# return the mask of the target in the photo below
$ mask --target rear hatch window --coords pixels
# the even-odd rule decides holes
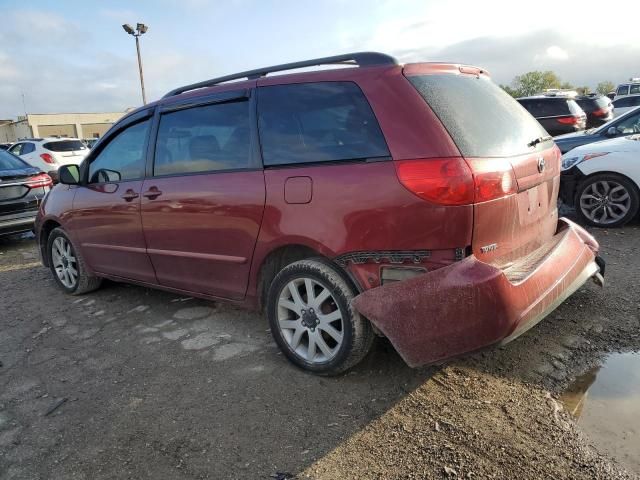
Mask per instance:
[[[445,126],[463,156],[468,157],[506,157],[533,152],[528,145],[534,139],[547,136],[546,132],[535,119],[508,94],[489,79],[483,76],[440,74],[411,76],[407,77],[420,94],[430,106]],[[536,149],[548,148],[549,144],[537,144]]]
[[[62,141],[54,141],[43,144],[44,148],[53,152],[68,152],[80,150],[84,150],[87,148],[81,141],[77,140],[64,140]]]
[[[596,98],[581,99],[575,100],[578,104],[584,111],[588,113],[599,109],[608,107],[611,100],[604,96]]]

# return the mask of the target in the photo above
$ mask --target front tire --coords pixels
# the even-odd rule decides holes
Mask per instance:
[[[639,202],[639,196],[638,187],[626,177],[611,173],[604,173],[588,177],[577,189],[575,202],[577,214],[581,221],[592,226],[604,228],[610,228],[623,226],[636,216],[638,212]]]
[[[279,272],[270,286],[267,301],[267,314],[272,334],[277,344],[290,361],[299,367],[317,374],[338,375],[360,362],[370,350],[374,339],[374,333],[370,324],[350,304],[355,295],[355,291],[335,267],[323,260],[302,260],[289,265]]]
[[[63,229],[59,227],[51,231],[47,241],[47,252],[50,268],[57,285],[65,292],[72,295],[78,295],[90,292],[100,287],[102,279],[89,274],[83,258]]]

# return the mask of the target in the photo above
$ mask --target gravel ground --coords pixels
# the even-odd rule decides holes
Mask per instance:
[[[608,262],[605,290],[587,284],[542,323],[505,347],[489,350],[436,367],[413,370],[406,367],[387,342],[379,341],[373,353],[352,372],[337,378],[321,378],[298,371],[280,355],[261,316],[225,305],[109,282],[101,290],[83,297],[68,297],[56,289],[49,272],[39,264],[33,238],[0,239],[0,363],[0,479],[117,479],[294,478],[555,478],[634,478],[610,454],[591,445],[556,399],[571,380],[602,360],[608,352],[640,350],[640,228],[636,222],[622,230],[594,230]]]

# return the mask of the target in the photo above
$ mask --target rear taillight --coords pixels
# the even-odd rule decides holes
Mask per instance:
[[[574,116],[570,116],[566,117],[561,117],[557,119],[558,123],[570,125],[574,125],[578,123],[580,121],[580,117]]]
[[[517,183],[513,169],[510,162],[506,159],[496,158],[494,159],[467,159],[473,173],[474,183],[475,188],[474,203],[478,203],[500,198],[517,192]]]
[[[44,173],[43,174],[39,174],[32,177],[25,182],[25,185],[30,188],[50,187],[53,183],[51,178],[48,174]]]
[[[607,108],[601,108],[590,113],[594,116],[601,117],[608,115],[609,111],[609,109]]]
[[[44,154],[40,154],[41,159],[50,164],[55,164],[55,161],[51,155],[47,153],[42,153]]]
[[[465,159],[457,157],[442,159],[408,160],[396,162],[397,175],[403,186],[419,197],[434,203],[442,205],[465,205],[487,201],[503,197],[517,192],[517,184],[513,170],[509,161],[504,159]]]
[[[463,158],[448,158],[444,159],[410,160],[396,162],[397,176],[401,183],[410,191],[419,197],[434,203],[445,205],[464,205],[473,203],[473,178],[470,170]]]

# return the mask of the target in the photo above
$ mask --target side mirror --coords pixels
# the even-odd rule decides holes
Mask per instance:
[[[613,137],[617,136],[619,132],[618,131],[616,127],[611,127],[606,131],[605,135],[608,137]]]
[[[58,178],[60,183],[68,185],[75,185],[79,184],[80,178],[80,173],[78,165],[64,165],[59,168],[58,173]]]

